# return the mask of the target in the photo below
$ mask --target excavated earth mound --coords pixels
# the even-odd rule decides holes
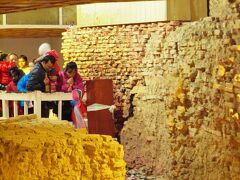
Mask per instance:
[[[0,179],[83,179],[87,180],[91,179],[102,180],[112,179],[117,180],[121,180],[125,178],[125,163],[123,159],[124,154],[122,145],[115,141],[114,142],[110,136],[96,135],[89,135],[83,130],[77,130],[72,127],[67,122],[63,121],[44,119],[39,119],[34,115],[27,116],[18,116],[18,117],[0,121]]]

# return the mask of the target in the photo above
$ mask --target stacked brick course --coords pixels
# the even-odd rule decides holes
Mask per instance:
[[[233,16],[238,17],[240,12],[240,1],[238,0],[210,0],[209,4],[210,6],[210,15],[216,17],[220,17]]]
[[[75,61],[78,65],[80,73],[84,80],[99,79],[113,79],[115,104],[120,107],[122,107],[124,117],[129,117],[129,109],[131,104],[130,99],[130,90],[137,84],[143,84],[143,78],[142,73],[147,62],[143,63],[143,58],[145,58],[145,48],[152,32],[156,32],[163,38],[179,24],[173,23],[168,24],[164,23],[150,23],[148,24],[122,25],[118,26],[95,27],[89,28],[72,28],[63,34],[62,52],[63,54],[65,64],[70,61]],[[153,66],[153,64],[148,63],[149,68]]]

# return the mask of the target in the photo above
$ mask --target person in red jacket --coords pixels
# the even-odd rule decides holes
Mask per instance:
[[[8,85],[11,80],[11,77],[9,75],[9,71],[11,68],[16,66],[16,63],[17,55],[13,53],[9,53],[5,61],[0,61],[0,76],[1,76],[0,80],[0,84],[4,86]],[[0,90],[5,90],[4,88]]]
[[[0,83],[1,84],[5,86],[8,85],[11,80],[11,77],[9,75],[9,71],[11,68],[16,66],[15,62],[7,61],[1,61],[0,64],[0,72],[1,76]]]
[[[12,67],[11,69],[10,67],[9,73],[11,80],[7,86],[6,87],[6,91],[9,92],[18,92],[17,89],[17,84],[20,79],[24,74],[24,72],[16,67]]]
[[[18,55],[14,53],[9,53],[7,56],[6,60],[11,62],[15,62],[16,63],[18,59]]]
[[[10,83],[11,79],[11,77],[9,75],[9,69],[16,66],[15,60],[17,57],[17,55],[13,53],[9,53],[6,57],[6,59],[4,59],[1,61],[0,62],[0,90],[6,90],[6,86]],[[0,99],[0,114],[2,111],[2,102]]]

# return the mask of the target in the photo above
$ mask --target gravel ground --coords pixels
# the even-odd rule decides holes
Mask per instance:
[[[148,176],[143,173],[144,172],[138,171],[131,169],[132,170],[127,170],[127,175],[126,180],[167,180],[164,178],[160,177]]]

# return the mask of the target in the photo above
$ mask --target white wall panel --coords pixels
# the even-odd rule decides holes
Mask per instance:
[[[100,3],[94,4],[78,5],[77,22],[79,26],[92,26],[107,25],[118,24],[137,23],[148,22],[159,21],[163,21],[167,20],[167,0],[162,0],[158,1],[148,1],[132,2],[110,3]]]

